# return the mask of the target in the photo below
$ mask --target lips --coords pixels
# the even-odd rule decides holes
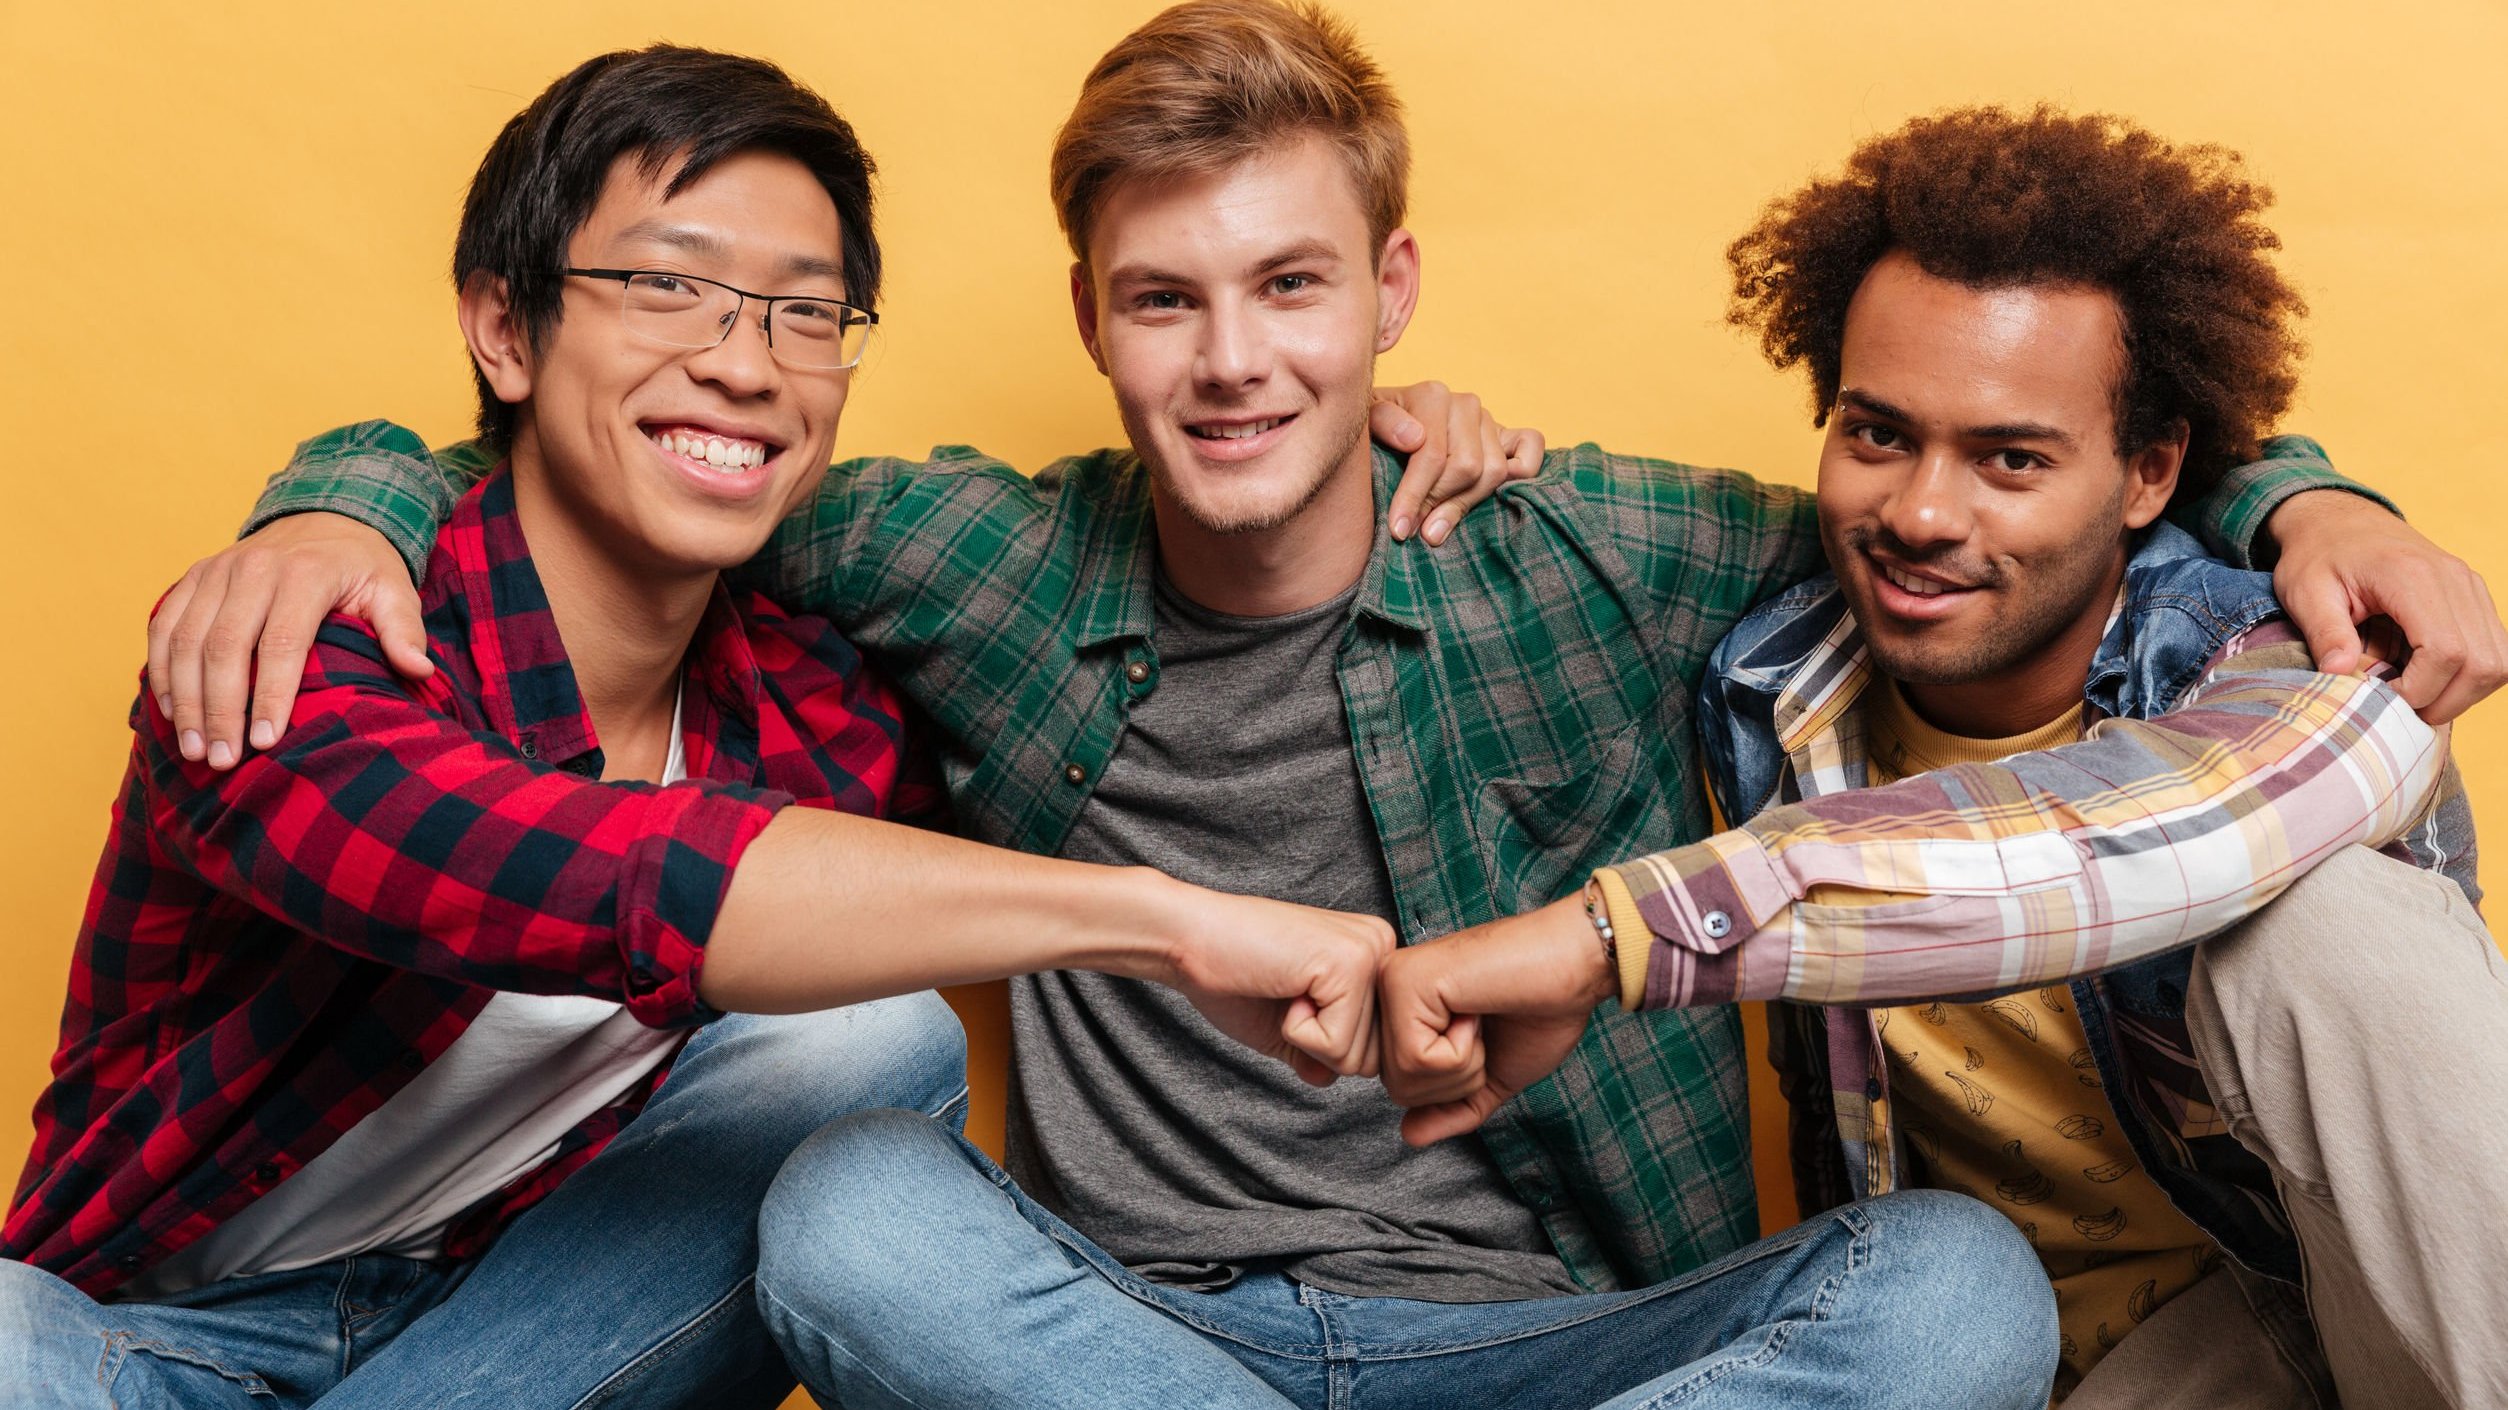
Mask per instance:
[[[756,498],[774,482],[784,446],[741,428],[682,422],[643,422],[638,426],[664,463],[676,470],[687,484],[711,500],[747,502]]]
[[[1253,439],[1294,419],[1294,414],[1255,419],[1218,420],[1186,423],[1186,432],[1197,439],[1209,441],[1228,441]]]

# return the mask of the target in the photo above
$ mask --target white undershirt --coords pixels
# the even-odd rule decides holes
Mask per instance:
[[[436,1257],[450,1223],[473,1205],[548,1161],[565,1133],[630,1092],[672,1054],[684,1033],[648,1028],[605,999],[498,992],[438,1059],[281,1185],[130,1285],[131,1295],[159,1298],[222,1279],[305,1267],[371,1252],[420,1259]],[[676,700],[662,784],[686,777],[679,704]]]

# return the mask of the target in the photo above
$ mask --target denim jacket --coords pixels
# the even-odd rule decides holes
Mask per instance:
[[[2298,1247],[2264,1165],[2229,1134],[2192,1059],[2184,1012],[2193,954],[2191,943],[2099,973],[2076,975],[2069,984],[2099,1073],[2136,1156],[2181,1210],[2240,1263],[2279,1279],[2299,1279]],[[2233,655],[2294,640],[2265,576],[2207,559],[2193,538],[2164,523],[2144,536],[2129,562],[2122,591],[2084,685],[2085,727],[2105,718],[2151,718],[2169,712]],[[1701,689],[1701,728],[1709,783],[1718,806],[1734,821],[1804,797],[1803,742],[1790,755],[1779,741],[1778,707],[1790,687],[1840,671],[1843,657],[1865,651],[1833,577],[1823,575],[1754,610],[1718,646]],[[1888,1118],[1887,1075],[1866,1008],[1770,1004],[1771,1056],[1789,1104],[1794,1178],[1806,1214],[1896,1186],[1905,1168],[1904,1151]],[[2451,765],[2435,803],[2387,852],[2449,876],[2479,903],[2470,809]],[[1845,1075],[1860,1070],[1869,1113],[1841,1111]],[[1827,732],[1861,731],[1863,715],[1852,703],[1829,720]],[[1859,749],[1838,784],[1848,789],[1864,784]],[[1867,1141],[1872,1159],[1850,1159]]]

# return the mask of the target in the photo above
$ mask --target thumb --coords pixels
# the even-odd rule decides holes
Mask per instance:
[[[403,584],[386,584],[378,590],[372,623],[390,665],[404,677],[413,680],[425,679],[433,673],[434,666],[428,655],[423,620],[416,595]]]
[[[1477,1130],[1504,1099],[1493,1087],[1485,1086],[1478,1091],[1458,1100],[1412,1109],[1402,1119],[1400,1133],[1406,1144],[1421,1147]]]

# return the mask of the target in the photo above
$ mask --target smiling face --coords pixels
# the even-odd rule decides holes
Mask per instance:
[[[788,368],[776,360],[759,325],[765,310],[749,302],[720,344],[700,349],[671,346],[633,332],[622,319],[623,286],[611,280],[570,277],[558,326],[536,351],[523,346],[492,281],[479,280],[463,294],[465,328],[491,386],[520,411],[512,452],[525,508],[545,500],[565,523],[529,524],[535,536],[572,529],[594,554],[641,573],[678,576],[710,573],[746,560],[823,477],[852,374]],[[573,267],[663,271],[701,277],[761,293],[843,298],[841,230],[834,203],[808,169],[788,156],[760,151],[728,156],[675,196],[665,196],[675,163],[649,178],[631,156],[614,163],[597,204],[570,241],[567,258]]]
[[[1346,160],[1321,138],[1305,136],[1210,175],[1125,183],[1107,194],[1096,216],[1086,263],[1074,271],[1074,300],[1084,342],[1112,385],[1130,441],[1148,468],[1167,552],[1180,547],[1170,523],[1216,537],[1296,532],[1315,518],[1359,518],[1361,543],[1372,533],[1367,422],[1375,356],[1398,341],[1416,290],[1417,250],[1406,231],[1394,231],[1378,249]]]
[[[2115,392],[2125,356],[2115,300],[2100,290],[2044,285],[1980,289],[1931,276],[1898,251],[1875,264],[1847,309],[1838,399],[1819,466],[1818,506],[1824,545],[1878,668],[1939,726],[1984,738],[2019,733],[2043,724],[2077,701],[2127,557],[2129,535],[2160,515],[2175,484],[2184,436],[2127,456],[2117,449]]]

